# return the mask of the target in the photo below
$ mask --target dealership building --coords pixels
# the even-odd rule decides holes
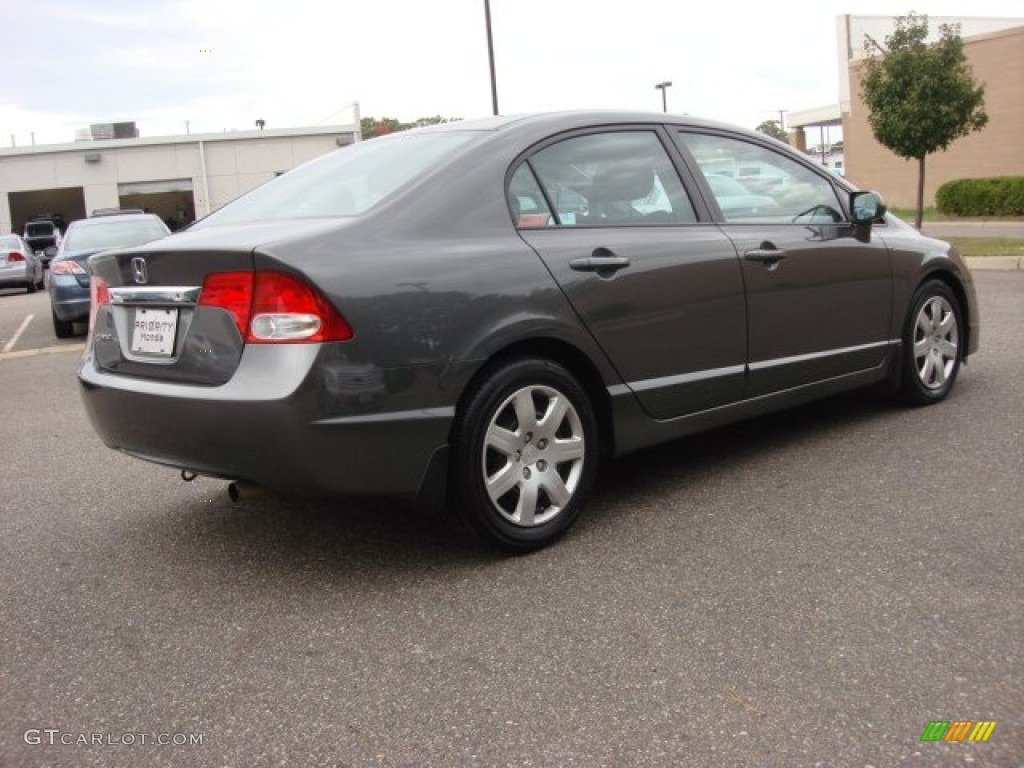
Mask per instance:
[[[981,130],[955,141],[945,150],[929,155],[926,161],[925,205],[933,205],[937,188],[947,181],[963,178],[1024,175],[1024,18],[954,18],[929,16],[929,30],[934,40],[942,24],[959,24],[966,58],[976,81],[985,85],[985,108],[990,122]],[[843,16],[838,18],[839,103],[829,106],[789,114],[790,143],[801,149],[830,127],[841,127],[843,135],[843,174],[860,187],[882,191],[891,207],[910,208],[916,206],[917,162],[898,157],[875,139],[868,121],[868,110],[861,97],[861,73],[866,56],[865,41],[882,44],[895,28],[894,16]]]
[[[98,209],[133,208],[151,211],[177,229],[301,163],[360,139],[358,124],[306,128],[241,131],[146,138],[138,136],[132,123],[97,126],[80,134],[74,143],[0,149],[0,233],[22,232],[26,220],[35,215],[59,213],[69,222]]]

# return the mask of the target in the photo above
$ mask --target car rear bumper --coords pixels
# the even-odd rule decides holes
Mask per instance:
[[[407,495],[419,493],[432,455],[446,444],[455,406],[408,408],[408,393],[334,391],[327,391],[338,379],[315,365],[318,345],[264,346],[248,345],[235,376],[224,385],[209,387],[163,382],[103,372],[87,352],[79,371],[82,399],[95,430],[109,447],[149,461],[210,476],[253,482],[276,490],[306,494]],[[339,403],[372,403],[373,408],[360,413],[339,414]]]
[[[49,289],[51,304],[54,314],[63,322],[88,320],[90,308],[90,297],[88,285],[83,287],[74,277],[65,275],[56,275],[50,274]]]
[[[24,286],[31,281],[33,277],[31,268],[24,263],[18,263],[16,264],[0,266],[0,287]]]

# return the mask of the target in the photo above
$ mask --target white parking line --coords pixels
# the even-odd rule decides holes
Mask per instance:
[[[81,353],[85,348],[85,342],[62,345],[60,345],[7,352],[0,352],[0,361],[41,355],[56,354],[75,352]]]
[[[4,346],[2,350],[3,353],[7,353],[11,351],[34,317],[34,314],[29,314],[23,321],[16,332]]]

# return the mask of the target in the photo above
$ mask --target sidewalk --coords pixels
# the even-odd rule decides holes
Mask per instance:
[[[1002,220],[993,221],[961,221],[923,222],[922,233],[931,236],[939,238],[952,237],[991,237],[1024,238],[1024,221]]]
[[[1018,270],[1024,269],[1024,257],[1012,256],[993,256],[989,257],[967,257],[965,260],[968,266],[972,271],[983,270],[999,270],[1003,271]]]

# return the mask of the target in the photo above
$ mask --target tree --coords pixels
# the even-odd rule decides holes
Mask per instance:
[[[438,115],[430,117],[423,117],[411,122],[402,122],[394,118],[381,118],[367,117],[361,118],[361,133],[364,140],[412,128],[457,121],[462,118],[448,118]]]
[[[386,118],[363,117],[360,122],[362,138],[365,139],[381,136],[413,127],[412,123],[403,123],[394,118],[384,117]]]
[[[876,139],[900,157],[917,160],[918,168],[915,226],[920,229],[922,219],[926,157],[987,124],[988,117],[984,109],[984,85],[975,83],[964,53],[958,25],[941,24],[939,41],[928,45],[928,18],[911,12],[908,16],[897,19],[895,32],[886,37],[884,48],[866,35],[865,51],[868,55],[863,71],[862,95],[869,112],[869,123]]]
[[[777,120],[766,120],[757,126],[755,130],[783,142],[788,142],[788,136],[786,132]]]
[[[447,118],[440,115],[436,115],[431,117],[424,117],[418,118],[415,122],[415,126],[420,127],[431,125],[440,124],[459,121],[462,118]]]

